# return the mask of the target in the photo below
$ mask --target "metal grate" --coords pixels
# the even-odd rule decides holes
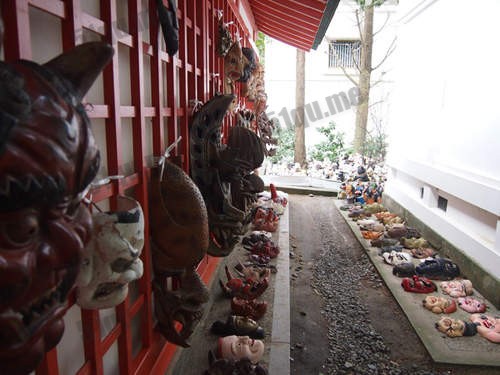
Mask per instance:
[[[329,54],[328,67],[333,68],[354,68],[359,65],[360,55],[360,41],[331,41],[329,44]]]

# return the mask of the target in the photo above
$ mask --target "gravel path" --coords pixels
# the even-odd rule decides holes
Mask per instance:
[[[400,374],[404,375],[445,374],[498,374],[497,369],[441,365],[433,363],[414,331],[342,217],[334,206],[332,198],[300,196],[293,195],[290,200],[290,228],[292,248],[294,252],[291,264],[291,304],[292,374],[351,374],[355,375]],[[315,332],[308,332],[309,327],[321,326]]]
[[[321,310],[323,317],[328,321],[329,357],[325,366],[328,374],[431,374],[428,370],[413,367],[409,369],[402,368],[390,358],[390,351],[383,338],[372,325],[366,305],[359,297],[359,293],[364,281],[368,280],[372,287],[381,287],[381,281],[373,266],[364,254],[360,254],[359,245],[348,240],[336,230],[332,230],[331,221],[326,223],[321,220],[319,230],[324,246],[319,258],[313,269],[313,280],[311,285],[319,291],[324,298],[325,304]]]

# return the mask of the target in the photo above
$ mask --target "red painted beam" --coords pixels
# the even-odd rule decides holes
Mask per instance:
[[[153,152],[154,156],[159,156],[163,153],[165,141],[163,113],[164,106],[163,103],[163,74],[162,63],[168,59],[162,60],[161,56],[162,52],[160,46],[160,31],[158,19],[156,13],[150,10],[149,15],[149,24],[150,34],[149,38],[153,51],[153,55],[150,61],[151,71],[151,90],[152,104],[156,109],[157,115],[152,118]],[[149,0],[149,9],[155,9],[156,5],[156,0]]]
[[[260,11],[255,13],[256,18],[260,28],[264,24],[273,24],[281,27],[287,30],[287,35],[293,35],[297,31],[310,35],[313,39],[316,33],[319,26],[319,22],[316,27],[302,23],[298,20],[293,18],[287,18],[272,14],[268,14]]]
[[[320,6],[320,7],[308,5],[307,2],[302,1],[284,0],[267,0],[264,2],[257,0],[252,0],[251,3],[263,3],[267,4],[267,3],[284,7],[292,11],[297,11],[298,9],[305,14],[315,18],[322,18],[324,12],[325,6]]]
[[[270,33],[273,33],[280,37],[285,39],[296,40],[312,44],[314,37],[309,33],[301,30],[297,30],[292,34],[288,29],[283,26],[278,25],[274,23],[265,22],[261,24],[261,31],[267,31],[270,37],[274,37],[276,36]]]
[[[310,8],[300,7],[290,8],[280,5],[279,2],[274,2],[270,1],[265,3],[261,3],[255,7],[255,14],[258,14],[263,17],[267,15],[271,15],[276,16],[283,18],[287,20],[292,20],[298,24],[310,28],[317,28],[320,22],[322,17],[322,13],[318,15],[314,16],[308,15],[305,11]]]
[[[271,37],[281,40],[287,40],[291,42],[294,42],[308,45],[312,45],[313,41],[314,40],[307,35],[302,33],[297,32],[293,35],[288,34],[286,30],[279,26],[271,24],[270,25],[266,24],[261,24],[261,31],[265,33]]]

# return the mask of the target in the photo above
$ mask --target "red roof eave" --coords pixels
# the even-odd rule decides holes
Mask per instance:
[[[312,47],[317,33],[327,4],[327,0],[248,0],[253,13],[257,28],[269,36],[297,48],[309,51]]]

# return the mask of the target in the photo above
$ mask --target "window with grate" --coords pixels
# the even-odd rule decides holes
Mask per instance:
[[[343,41],[330,41],[329,46],[329,57],[328,66],[331,68],[355,68],[359,62],[360,56],[360,42],[357,40],[345,40]]]

